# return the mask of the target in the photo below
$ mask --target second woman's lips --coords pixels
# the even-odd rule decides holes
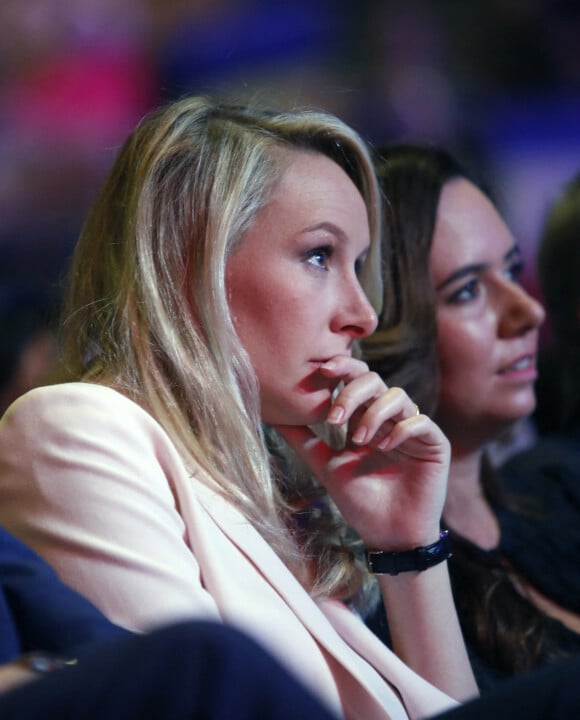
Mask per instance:
[[[527,369],[531,367],[535,367],[535,356],[531,354],[520,357],[520,358],[502,367],[499,371],[500,374],[505,374],[511,372],[515,372]]]

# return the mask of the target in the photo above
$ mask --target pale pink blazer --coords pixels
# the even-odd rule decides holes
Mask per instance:
[[[138,632],[184,618],[207,618],[232,624],[254,637],[335,712],[351,719],[422,718],[454,706],[455,702],[411,671],[366,628],[360,618],[339,602],[314,602],[258,532],[229,504],[190,474],[172,442],[157,422],[139,406],[112,389],[92,384],[72,383],[33,390],[14,403],[0,423],[0,523],[30,545],[55,568],[63,580],[92,600],[113,621]]]

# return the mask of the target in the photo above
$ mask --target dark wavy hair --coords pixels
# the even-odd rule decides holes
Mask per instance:
[[[375,165],[384,200],[384,227],[383,264],[390,274],[385,277],[383,307],[377,331],[363,343],[365,358],[391,384],[403,387],[424,412],[431,415],[435,410],[438,393],[439,375],[436,348],[437,327],[435,309],[435,289],[432,282],[429,257],[442,187],[450,180],[457,177],[472,178],[460,162],[444,150],[434,146],[397,145],[377,149]]]

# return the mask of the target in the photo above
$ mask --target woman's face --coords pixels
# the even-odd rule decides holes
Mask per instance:
[[[252,362],[260,384],[262,415],[263,422],[275,424],[313,424],[326,419],[336,381],[324,377],[318,370],[322,363],[335,356],[351,354],[354,341],[370,334],[376,328],[377,317],[359,282],[359,274],[369,248],[369,228],[366,208],[362,197],[345,172],[335,163],[321,154],[297,153],[282,177],[269,204],[259,214],[228,261],[226,279],[230,307],[238,335]]]
[[[536,357],[539,327],[544,317],[543,307],[526,293],[518,282],[522,269],[520,254],[511,234],[493,205],[477,187],[465,179],[455,179],[446,183],[441,194],[430,258],[437,300],[438,352],[440,371],[440,388],[437,420],[454,445],[486,442],[517,420],[529,414],[535,406]]]

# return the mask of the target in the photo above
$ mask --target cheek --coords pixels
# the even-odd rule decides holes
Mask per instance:
[[[443,321],[438,321],[438,338],[437,345],[442,391],[460,391],[462,384],[476,382],[479,374],[489,365],[493,346],[487,333],[483,332],[480,324],[473,326],[466,323],[447,323]]]
[[[266,282],[257,282],[250,277],[240,279],[235,276],[234,280],[229,279],[228,288],[228,298],[232,319],[240,340],[244,346],[258,342],[261,335],[265,334],[272,317],[276,317],[278,309],[275,305],[276,293]]]

